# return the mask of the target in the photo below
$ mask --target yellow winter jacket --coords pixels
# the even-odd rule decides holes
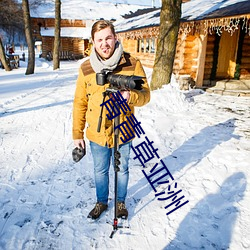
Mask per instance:
[[[109,83],[102,86],[96,84],[96,74],[91,67],[89,59],[88,61],[83,62],[79,70],[79,73],[76,85],[75,95],[73,105],[73,140],[84,138],[84,129],[87,122],[86,136],[89,140],[103,146],[114,147],[113,128],[113,120],[109,120],[105,114],[109,114],[105,107],[103,110],[101,128],[99,134],[97,131],[98,123],[101,109],[101,105],[103,101],[103,92],[109,87]],[[130,97],[128,101],[128,104],[131,110],[124,114],[121,111],[120,119],[120,123],[127,120],[126,116],[130,116],[134,111],[134,106],[142,106],[148,103],[150,99],[150,91],[143,68],[139,60],[137,60],[128,54],[124,52],[119,64],[112,74],[131,75],[142,76],[144,83],[142,86],[142,90],[138,90],[132,89],[130,92]],[[121,139],[118,144],[122,144]],[[105,100],[108,100],[108,96]],[[141,124],[142,128],[143,124]]]

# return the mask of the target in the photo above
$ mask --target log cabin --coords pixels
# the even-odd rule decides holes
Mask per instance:
[[[193,0],[182,2],[182,14],[177,43],[173,72],[178,78],[187,76],[196,87],[205,88],[214,86],[218,81],[223,80],[235,79],[247,82],[247,89],[250,90],[250,1],[242,0],[232,1],[210,1]],[[115,22],[115,27],[120,41],[122,42],[124,49],[141,60],[144,66],[153,67],[157,45],[157,40],[159,32],[160,16],[160,8],[153,8],[146,11],[138,11],[129,16],[125,16],[125,19]]]
[[[80,59],[84,57],[88,51],[87,52],[88,45],[89,47],[90,28],[89,28],[92,24],[93,20],[75,20],[61,19],[61,29],[60,52],[60,60],[67,59]],[[54,43],[54,28],[55,18],[42,18],[34,17],[30,20],[32,20],[33,32],[33,36],[35,41],[41,41],[41,54],[40,56],[49,60],[52,60],[52,55]]]
[[[71,1],[65,0],[61,0],[61,24],[60,59],[78,59],[90,54],[91,43],[90,34],[91,27],[94,22],[99,19],[107,19],[113,21],[122,17],[121,16],[137,10],[141,8],[149,8],[146,6],[127,4],[119,4],[107,2],[72,0]],[[46,2],[31,10],[31,21],[34,41],[42,42],[41,45],[41,57],[46,58],[51,60],[54,42],[55,4],[51,1],[46,1]]]

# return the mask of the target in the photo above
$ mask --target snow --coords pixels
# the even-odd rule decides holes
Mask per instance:
[[[160,22],[160,9],[157,9],[153,11],[142,15],[141,15],[126,19],[121,18],[114,22],[115,28],[117,32],[120,32],[134,29],[138,29],[142,27],[154,26],[158,26]]]
[[[250,148],[250,98],[214,95],[198,90],[180,91],[174,78],[169,85],[165,85],[162,89],[151,92],[151,102],[145,106],[137,109],[136,117],[141,124],[147,136],[158,150],[159,159],[155,158],[146,164],[146,173],[161,159],[169,169],[188,203],[174,212],[167,216],[165,207],[170,201],[159,201],[142,171],[142,167],[139,161],[134,159],[134,154],[130,155],[130,177],[126,204],[129,212],[128,221],[130,228],[119,228],[113,239],[108,238],[112,230],[112,225],[114,213],[113,172],[111,167],[110,200],[108,210],[98,222],[91,223],[85,218],[95,203],[95,193],[93,173],[93,165],[90,149],[87,142],[87,155],[78,163],[74,163],[71,156],[73,145],[71,137],[72,111],[72,103],[79,66],[83,60],[61,62],[61,69],[53,71],[52,63],[37,57],[36,62],[35,74],[25,76],[26,63],[21,61],[21,67],[10,72],[0,71],[0,230],[0,249],[8,250],[17,249],[137,249],[250,249],[250,212],[249,208]],[[149,82],[152,70],[145,68]],[[161,192],[167,188],[167,183],[158,187]],[[133,144],[137,146],[141,139],[137,138]]]
[[[227,7],[241,2],[246,2],[250,0],[207,0],[203,1],[197,0],[191,0],[191,1],[184,4],[182,4],[182,18],[186,19],[187,20],[201,19],[206,15],[213,12],[213,11]]]
[[[62,19],[81,20],[94,20],[102,18],[110,20],[115,19],[121,18],[121,15],[127,14],[131,12],[134,12],[139,9],[151,7],[147,5],[140,5],[141,2],[139,0],[139,4],[134,3],[130,4],[123,3],[117,4],[111,1],[111,2],[107,1],[99,3],[98,1],[92,0],[84,0],[86,1],[79,0],[75,0],[71,1],[67,0],[62,0],[61,9],[61,15]],[[51,1],[46,1],[46,3],[42,5],[35,9],[30,10],[32,17],[54,18],[55,14],[54,15],[55,4]]]
[[[182,12],[181,19],[186,21],[190,21],[199,19],[203,19],[214,11],[227,7],[234,4],[249,1],[247,0],[226,0],[228,1],[222,0],[207,0],[203,1],[199,0],[192,0],[182,4]],[[157,7],[156,9],[148,13],[126,19],[121,18],[117,20],[114,24],[117,32],[119,32],[138,29],[143,27],[158,26],[160,23],[160,15],[161,9]],[[242,10],[237,11],[244,11],[244,13],[249,13],[250,10]]]
[[[116,3],[121,4],[133,4],[142,5],[153,6],[157,7],[161,6],[161,2],[163,1],[159,0],[108,0],[108,2]],[[98,2],[107,2],[107,0],[98,0]]]
[[[89,27],[83,28],[85,27],[63,27],[60,29],[61,33],[60,36],[63,37],[76,37],[84,39],[89,39],[91,36],[91,28]],[[41,28],[41,35],[44,36],[54,36],[55,29],[53,28],[45,28],[47,29]]]

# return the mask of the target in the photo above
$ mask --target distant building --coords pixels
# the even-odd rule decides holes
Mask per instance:
[[[127,14],[140,8],[147,8],[144,6],[121,4],[117,4],[105,2],[101,2],[76,0],[62,0],[61,9],[61,33],[60,56],[61,59],[66,59],[73,58],[78,59],[90,54],[91,38],[90,40],[92,23],[99,19],[106,19],[114,21],[122,15]],[[54,43],[54,31],[55,15],[54,11],[55,7],[53,2],[48,2],[41,5],[38,8],[31,10],[31,17],[34,41],[41,41],[41,57],[51,59]]]
[[[65,53],[61,53],[61,59],[69,59],[69,55],[74,55],[74,57],[79,59],[84,57],[88,47],[90,35],[90,29],[87,24],[91,25],[92,21],[77,20],[73,20],[61,19],[61,32],[60,51]],[[53,48],[54,44],[54,28],[55,18],[36,18],[32,17],[33,32],[33,36],[36,42],[39,41],[41,42],[41,57],[47,58],[52,55]]]

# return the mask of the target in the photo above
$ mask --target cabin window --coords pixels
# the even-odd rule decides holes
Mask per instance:
[[[137,52],[140,53],[155,53],[155,38],[141,38],[143,39],[138,39],[137,42]]]
[[[137,42],[137,51],[138,53],[142,53],[143,51],[143,39],[138,39]]]
[[[138,54],[140,51],[140,40],[137,40],[137,50],[136,50]]]
[[[151,38],[150,49],[150,53],[155,53],[155,38]]]

